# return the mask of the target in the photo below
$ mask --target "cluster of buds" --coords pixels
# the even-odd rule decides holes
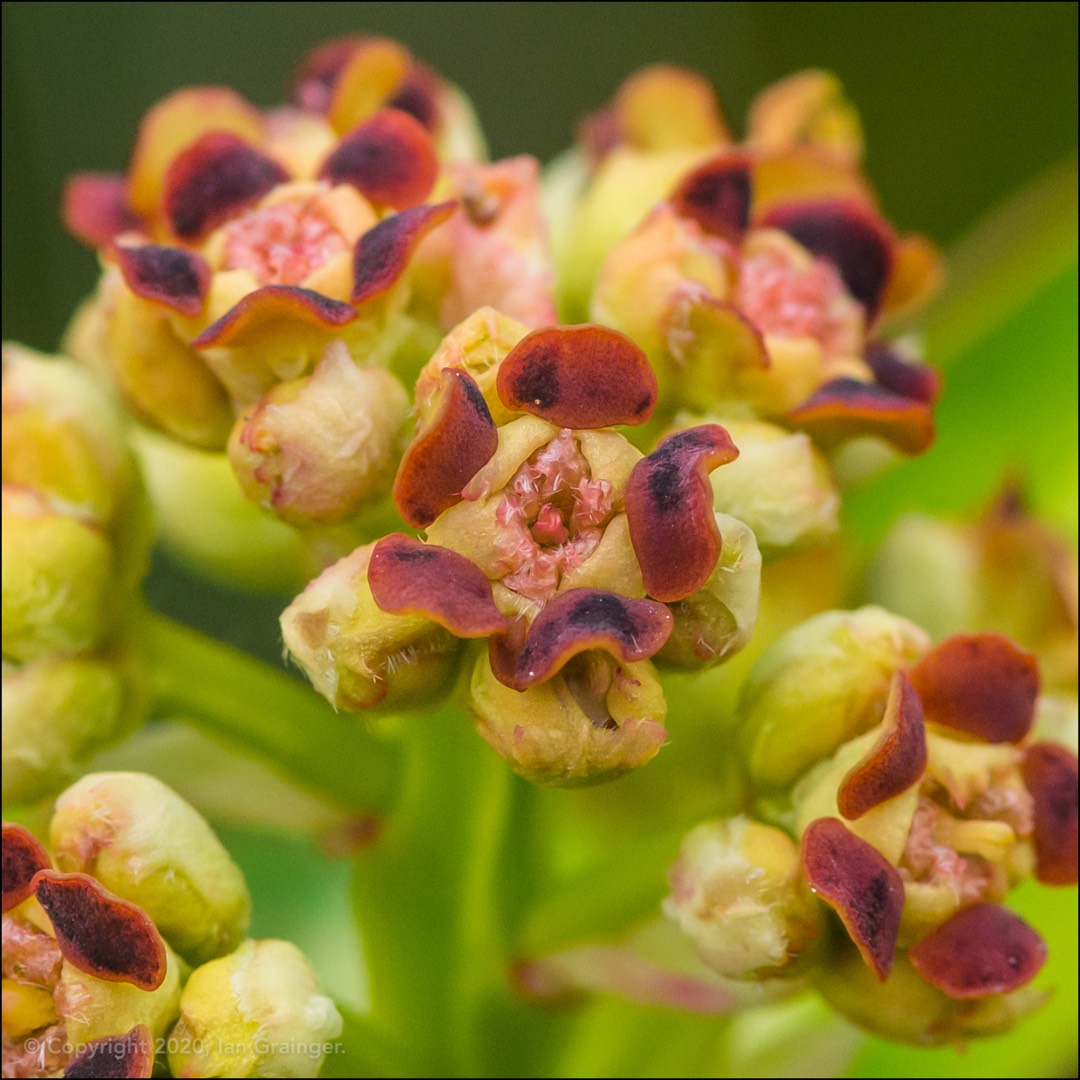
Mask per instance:
[[[64,216],[72,232],[98,249],[104,269],[97,295],[80,313],[69,335],[70,351],[107,372],[136,418],[179,444],[227,455],[243,495],[288,524],[319,534],[364,512],[381,513],[406,437],[410,383],[445,331],[483,304],[492,304],[533,327],[554,323],[554,275],[539,206],[539,165],[525,157],[485,165],[482,139],[464,96],[393,41],[359,36],[318,48],[299,66],[289,105],[264,113],[225,87],[181,89],[151,108],[141,124],[127,175],[81,174],[67,188]],[[171,492],[150,477],[154,498],[167,501]]]
[[[563,784],[609,779],[652,758],[664,740],[664,697],[652,661],[696,668],[722,660],[746,644],[756,616],[760,559],[752,531],[733,517],[716,513],[708,473],[738,456],[725,429],[709,424],[675,432],[644,457],[613,427],[646,423],[656,404],[656,379],[641,349],[620,333],[594,325],[535,330],[490,310],[481,310],[450,333],[420,376],[417,390],[420,430],[404,455],[393,489],[399,513],[410,525],[426,531],[426,542],[398,533],[361,548],[318,576],[281,617],[286,646],[328,700],[353,711],[384,703],[401,706],[445,685],[460,665],[461,639],[488,638],[488,654],[469,658],[468,700],[480,733],[517,771],[540,782]]]
[[[1000,634],[955,634],[935,646],[915,624],[877,608],[820,614],[782,637],[760,657],[743,689],[738,748],[756,797],[757,821],[744,817],[704,823],[689,834],[671,874],[672,891],[663,908],[690,938],[706,964],[729,979],[808,978],[834,1007],[869,1029],[917,1045],[944,1042],[1005,1030],[1041,1002],[1043,994],[1028,985],[1045,961],[1046,947],[1036,932],[1000,904],[1012,888],[1033,873],[1044,884],[1065,885],[1077,882],[1077,761],[1075,752],[1033,728],[1040,685],[1035,658]]]
[[[3,824],[3,1074],[12,1077],[73,1076],[151,1077],[157,1060],[175,1076],[315,1076],[328,1042],[341,1034],[341,1019],[331,1001],[318,992],[312,970],[298,948],[286,942],[245,940],[252,906],[243,877],[203,818],[164,784],[137,773],[101,773],[86,776],[59,796],[49,830],[48,850],[23,825]]]
[[[3,354],[3,802],[25,802],[53,793],[70,779],[79,760],[136,725],[140,716],[139,695],[124,641],[124,619],[145,566],[149,535],[142,491],[120,411],[91,375],[65,360],[41,356],[17,346],[5,346]]]

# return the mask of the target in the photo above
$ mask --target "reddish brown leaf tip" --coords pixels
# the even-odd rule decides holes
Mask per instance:
[[[804,872],[811,889],[836,910],[861,955],[880,982],[886,979],[893,963],[904,897],[903,882],[897,870],[870,844],[858,837],[836,818],[820,818],[811,823],[802,839],[802,860]]]
[[[339,142],[322,166],[320,177],[334,184],[348,183],[354,186],[373,204],[400,210],[423,203],[434,185],[438,172],[438,159],[432,139],[421,123],[408,113],[393,108],[379,112],[359,125]]]
[[[83,873],[61,874],[51,870],[41,870],[32,882],[35,896],[50,919],[62,955],[79,969],[103,980],[129,983],[148,991],[156,989],[164,980],[167,963],[165,945],[154,924],[142,909],[105,890],[97,881]]]
[[[373,549],[368,571],[368,582],[377,606],[392,614],[420,614],[428,616],[458,636],[465,638],[480,637],[507,630],[507,621],[494,604],[490,582],[481,570],[466,557],[448,548],[427,544],[400,532],[380,539]]]
[[[384,219],[357,240],[353,261],[354,281],[351,299],[354,304],[360,304],[389,290],[403,274],[417,246],[427,233],[451,216],[457,204],[454,200],[438,204],[414,207]]]
[[[6,913],[29,897],[33,891],[33,880],[38,871],[51,868],[51,860],[40,842],[23,826],[5,822],[2,826],[2,911]]]
[[[856,437],[870,435],[882,438],[903,452],[916,455],[928,449],[934,440],[933,414],[928,402],[902,396],[879,384],[867,383],[848,377],[840,377],[827,382],[805,401],[788,412],[788,422],[806,431],[820,443],[833,445]]]
[[[603,649],[625,663],[646,659],[662,649],[672,629],[672,615],[664,605],[650,600],[632,599],[590,588],[578,588],[556,596],[537,616],[530,627],[511,674],[505,656],[497,657],[491,668],[498,678],[515,689],[522,690],[551,678],[575,655],[590,649]]]
[[[128,204],[126,178],[120,174],[92,173],[79,173],[69,179],[64,190],[62,202],[62,219],[69,232],[90,247],[104,247],[119,234],[140,228],[141,221]]]
[[[427,427],[418,433],[403,455],[393,487],[394,502],[403,519],[416,528],[426,528],[445,510],[460,501],[463,488],[493,455],[498,445],[497,430],[479,387],[466,371],[447,367],[441,372],[437,406]]]
[[[978,903],[957,913],[909,950],[909,959],[920,976],[952,998],[960,1000],[978,999],[1014,990],[1031,981],[1043,966],[1047,956],[1047,947],[1041,937],[1019,917],[996,904]]]
[[[671,201],[678,215],[694,220],[707,233],[718,236],[733,243],[739,243],[748,227],[752,192],[752,178],[751,161],[747,155],[737,152],[721,154],[695,169],[684,178],[671,196]]]
[[[231,216],[256,202],[275,186],[290,179],[282,166],[234,134],[218,131],[203,135],[174,158],[167,171],[164,182],[163,209],[174,234],[184,241],[198,240]]]
[[[1034,804],[1034,842],[1036,854],[1036,878],[1049,885],[1070,885],[1078,882],[1078,758],[1064,746],[1040,741],[1026,750],[1022,767],[1024,782],[1032,796]]]
[[[355,319],[358,313],[351,305],[332,299],[312,290],[286,285],[266,285],[248,294],[223,316],[205,330],[191,343],[195,349],[244,346],[265,333],[268,325],[274,322],[298,322],[317,327],[328,328],[340,327]]]
[[[67,1078],[117,1078],[148,1078],[152,1076],[154,1063],[154,1042],[149,1029],[141,1024],[134,1027],[125,1035],[107,1036],[87,1042],[65,1068],[63,1076]]]
[[[838,807],[845,818],[853,821],[881,803],[902,793],[922,777],[927,763],[927,751],[922,707],[917,694],[906,676],[898,671],[893,678],[885,714],[885,730],[868,753],[844,777],[838,792]]]
[[[117,247],[115,251],[119,267],[129,289],[142,298],[166,305],[181,314],[195,318],[202,312],[209,286],[212,271],[205,260],[196,253],[174,247],[148,244],[140,247]]]
[[[713,512],[713,492],[707,476],[713,469],[734,460],[739,454],[725,429],[711,423],[679,432],[663,440],[658,448],[635,465],[628,480],[625,499],[631,542],[641,567],[646,591],[658,600],[669,602],[682,599],[704,585],[714,570],[720,554],[722,541]]]
[[[644,352],[631,339],[613,329],[593,324],[545,328],[531,332],[514,347],[499,367],[496,389],[503,404],[512,410],[530,413],[559,426],[578,429],[640,424],[651,418],[657,399],[657,380]]]
[[[941,388],[941,376],[935,369],[925,364],[906,359],[892,346],[886,343],[876,342],[867,346],[864,352],[864,359],[871,369],[878,384],[903,398],[913,399],[930,405],[937,401]]]
[[[864,204],[853,200],[836,199],[811,202],[785,203],[772,208],[766,215],[762,224],[785,231],[816,256],[826,259],[835,265],[852,296],[866,307],[869,320],[873,318],[879,308],[894,261],[895,240],[888,225]]]
[[[1006,637],[992,633],[957,634],[940,643],[912,667],[908,674],[922,704],[926,721],[962,731],[992,743],[1021,742],[1031,729],[1040,684],[1039,672],[1035,658]]]

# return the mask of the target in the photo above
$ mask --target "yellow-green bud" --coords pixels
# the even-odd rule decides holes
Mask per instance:
[[[764,789],[783,789],[844,742],[880,722],[894,671],[917,660],[930,647],[927,635],[911,622],[873,606],[850,612],[830,610],[806,621],[779,638],[756,662],[745,685],[740,702],[740,751],[752,780]]]
[[[3,726],[2,747],[3,803],[7,805],[31,802],[56,790],[74,776],[78,763],[102,746],[122,735],[134,717],[120,668],[114,663],[93,658],[46,658],[20,668],[6,669],[3,676]]]
[[[311,376],[277,385],[244,413],[234,427],[228,448],[229,458],[246,496],[293,525],[337,522],[352,516],[371,501],[389,492],[404,444],[403,427],[409,411],[408,395],[398,379],[384,368],[357,366],[343,342],[333,342]]]
[[[287,941],[246,941],[234,954],[206,963],[194,971],[186,984],[180,1002],[181,1014],[169,1040],[169,1064],[173,1075],[188,1077],[307,1077],[317,1075],[329,1041],[339,1037],[343,1022],[331,999],[319,993],[314,973],[301,951]]]
[[[801,881],[799,847],[782,831],[741,817],[705,822],[691,831],[682,842],[679,857],[669,874],[672,892],[663,902],[663,911],[690,937],[703,961],[721,975],[732,978],[762,978],[788,974],[818,931],[818,916],[810,896]]]
[[[243,876],[204,819],[192,807],[158,779],[141,773],[93,773],[81,779],[58,798],[49,834],[58,869],[69,872],[82,871],[92,874],[107,888],[142,907],[176,951],[193,965],[232,951],[243,939],[249,925],[251,902]]]
[[[725,660],[743,648],[750,639],[756,622],[760,592],[761,558],[754,532],[743,522],[718,512],[715,517],[722,536],[721,554],[716,567],[704,586],[684,599],[670,605],[674,619],[672,633],[658,656],[662,661],[678,666],[698,668]]]
[[[558,786],[581,785],[612,779],[646,763],[655,756],[665,739],[666,702],[654,666],[648,661],[622,664],[602,650],[590,650],[572,657],[555,677],[520,692],[506,686],[493,675],[486,653],[478,658],[471,678],[470,705],[478,732],[517,773],[538,783]]]
[[[91,522],[69,516],[34,490],[4,486],[2,496],[3,650],[5,657],[25,663],[52,653],[71,653],[95,647],[104,635],[107,624],[106,604],[114,587],[114,559],[105,535]]]
[[[284,643],[292,658],[304,669],[316,689],[336,707],[355,711],[379,704],[393,705],[423,698],[439,691],[453,670],[459,640],[438,624],[423,616],[390,614],[377,607],[366,577],[374,544],[368,544],[337,562],[315,578],[280,616]]]

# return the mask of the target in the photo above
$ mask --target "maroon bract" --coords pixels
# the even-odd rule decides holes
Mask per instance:
[[[903,397],[931,404],[937,400],[941,390],[941,376],[935,369],[926,364],[909,360],[901,356],[894,347],[885,343],[875,342],[868,345],[864,351],[863,358],[873,373],[879,385]]]
[[[885,730],[867,754],[845,775],[838,792],[837,805],[845,819],[854,820],[881,803],[900,794],[918,781],[926,770],[927,752],[922,706],[912,684],[902,672],[897,672],[893,677],[884,720]]]
[[[1063,746],[1041,741],[1029,747],[1025,753],[1022,768],[1024,782],[1034,801],[1034,840],[1036,855],[1036,877],[1044,883],[1054,885],[1070,885],[1078,882],[1078,765],[1076,756]]]
[[[728,152],[708,161],[691,172],[682,180],[669,199],[679,215],[697,222],[705,232],[738,244],[748,228],[752,195],[752,162],[748,155],[738,152]]]
[[[72,176],[65,186],[62,203],[62,217],[66,228],[81,241],[91,247],[104,247],[119,234],[140,228],[141,220],[128,203],[126,178],[120,174],[83,172]]]
[[[411,208],[384,219],[360,237],[356,244],[353,263],[354,283],[350,298],[353,304],[359,305],[387,291],[399,280],[419,242],[436,226],[450,217],[457,205],[454,200],[438,204]]]
[[[119,246],[115,248],[116,259],[127,286],[139,297],[163,304],[183,315],[194,318],[202,313],[209,288],[212,271],[206,261],[198,254],[181,248],[152,244],[136,247]]]
[[[498,445],[498,434],[487,405],[475,381],[467,372],[455,367],[442,370],[432,417],[409,446],[402,459],[393,485],[393,500],[404,520],[415,527],[423,528],[432,523],[442,511],[460,501],[462,490],[475,474],[493,455]]]
[[[3,890],[2,911],[6,913],[27,899],[33,892],[33,880],[38,871],[51,868],[52,863],[44,848],[30,832],[22,826],[5,822],[2,827],[2,884]]]
[[[249,293],[224,315],[199,335],[192,343],[193,348],[236,347],[250,344],[272,333],[273,324],[278,321],[290,323],[293,328],[298,324],[324,328],[341,327],[357,318],[357,311],[350,305],[330,298],[313,290],[289,285],[266,285]]]
[[[955,634],[927,653],[908,673],[922,703],[926,721],[962,731],[992,743],[1021,742],[1030,730],[1040,686],[1038,667],[1034,657],[1004,636],[992,633]]]
[[[341,140],[322,165],[319,177],[335,184],[352,183],[372,204],[401,210],[424,203],[438,176],[438,158],[430,136],[421,123],[405,112],[388,108],[360,124]]]
[[[630,599],[596,589],[578,588],[556,596],[534,620],[515,658],[507,654],[505,643],[493,641],[492,670],[502,683],[520,691],[551,678],[573,656],[590,649],[602,649],[625,663],[646,659],[661,650],[672,630],[672,615],[663,604],[643,599]]]
[[[197,241],[235,213],[257,202],[275,186],[288,180],[289,176],[281,165],[237,136],[226,132],[211,132],[202,136],[173,158],[165,177],[163,195],[163,210],[174,234],[183,241]]]
[[[464,556],[447,548],[423,543],[404,534],[398,533],[383,538],[374,546],[368,570],[368,582],[375,602],[383,610],[393,614],[421,614],[429,617],[459,637],[465,638],[480,637],[506,630],[507,621],[494,604],[490,582],[479,568]]]
[[[811,823],[802,838],[802,864],[808,884],[818,896],[836,910],[863,958],[879,981],[884,981],[892,968],[904,898],[903,882],[897,870],[872,846],[858,837],[836,818],[820,818]]]
[[[918,974],[952,998],[961,1000],[978,999],[1014,990],[1031,981],[1046,962],[1047,948],[1041,937],[1019,917],[996,904],[979,903],[960,911],[909,950],[909,959]]]
[[[578,429],[641,424],[651,417],[657,400],[657,379],[643,351],[625,335],[603,326],[589,324],[578,326],[545,328],[530,333],[506,356],[497,373],[497,392],[502,403],[514,411],[530,413],[559,426]]]
[[[149,1029],[140,1023],[124,1035],[107,1036],[87,1042],[65,1067],[63,1077],[68,1078],[118,1078],[148,1078],[152,1076],[154,1063],[154,1042]]]
[[[734,460],[739,454],[725,429],[714,423],[675,433],[662,441],[658,448],[635,465],[628,482],[625,499],[631,541],[641,568],[646,592],[660,601],[678,601],[704,585],[717,565],[722,542],[713,512],[713,492],[707,475],[715,468]]]
[[[877,436],[885,439],[904,452],[918,454],[928,449],[934,440],[934,426],[932,409],[926,401],[901,395],[883,385],[865,382],[849,377],[840,377],[825,383],[807,399],[789,412],[787,418],[792,425],[806,431],[823,445],[833,445],[861,435]]]
[[[33,893],[51,921],[62,955],[79,969],[107,981],[128,982],[148,992],[159,987],[165,978],[167,963],[164,941],[151,920],[141,909],[106,890],[94,879],[83,873],[63,874],[45,868],[33,879]]]

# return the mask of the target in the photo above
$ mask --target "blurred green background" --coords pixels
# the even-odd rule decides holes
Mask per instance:
[[[303,50],[337,34],[364,30],[398,37],[472,96],[496,156],[526,151],[548,159],[567,144],[581,114],[606,100],[622,78],[640,64],[663,60],[696,67],[715,82],[735,130],[740,132],[747,103],[763,84],[804,66],[824,66],[838,73],[863,115],[869,143],[868,169],[887,211],[902,229],[919,229],[946,243],[957,238],[989,207],[1077,144],[1077,5],[1045,3],[754,4],[750,3],[244,3],[7,3],[3,5],[3,333],[41,348],[54,346],[74,303],[89,290],[95,277],[94,259],[63,234],[56,212],[64,178],[76,169],[121,169],[125,164],[139,117],[154,101],[185,83],[227,83],[266,107],[281,100],[288,74]]]

